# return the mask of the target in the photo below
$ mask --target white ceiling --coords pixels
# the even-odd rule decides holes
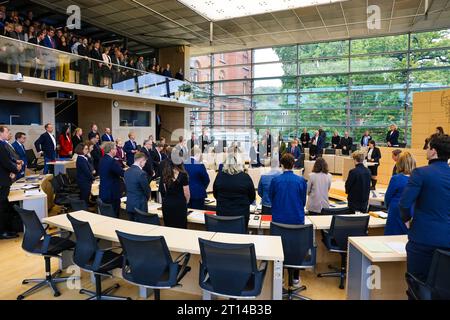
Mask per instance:
[[[111,30],[138,42],[145,43],[153,47],[165,47],[177,45],[191,45],[191,54],[196,55],[206,53],[296,43],[315,42],[327,40],[361,37],[446,28],[450,27],[450,0],[351,0],[329,4],[262,14],[214,22],[213,42],[210,44],[210,22],[205,18],[176,0],[111,0],[107,2],[98,0],[31,0],[34,2],[65,14],[68,5],[77,4],[81,9],[82,20],[107,30]],[[381,29],[372,30],[367,27],[367,5],[379,5],[381,12]],[[425,2],[430,3],[427,16],[425,14]]]

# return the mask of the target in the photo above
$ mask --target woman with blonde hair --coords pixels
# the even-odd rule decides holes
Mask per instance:
[[[246,225],[248,225],[250,205],[255,201],[256,197],[255,187],[252,180],[248,174],[244,172],[244,166],[239,152],[231,152],[227,154],[223,168],[218,174],[214,182],[213,189],[213,193],[217,203],[217,215],[226,216],[244,216],[246,220]]]
[[[83,132],[81,128],[76,128],[73,135],[72,140],[73,150],[75,150],[78,144],[82,143],[83,142],[83,138],[82,136]]]
[[[402,151],[396,164],[396,175],[392,176],[387,190],[385,196],[385,203],[388,210],[388,216],[385,229],[385,235],[403,235],[408,233],[408,229],[405,223],[403,222],[400,211],[399,206],[400,199],[409,179],[411,173],[416,167],[416,162],[412,155],[407,151]]]

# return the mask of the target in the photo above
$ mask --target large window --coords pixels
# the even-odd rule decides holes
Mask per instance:
[[[357,142],[365,130],[369,130],[377,142],[383,143],[388,126],[394,122],[400,128],[402,142],[410,143],[411,119],[414,92],[450,88],[450,29],[427,32],[297,45],[212,54],[191,58],[192,80],[200,86],[211,88],[209,98],[210,110],[192,111],[191,124],[198,132],[198,126],[208,126],[214,128],[240,127],[263,132],[268,128],[278,129],[285,139],[298,136],[305,127],[311,132],[321,126],[331,135],[335,129],[342,133],[348,129]]]
[[[151,112],[149,111],[145,111],[129,110],[121,109],[120,112],[120,126],[129,127],[150,127],[151,125]]]

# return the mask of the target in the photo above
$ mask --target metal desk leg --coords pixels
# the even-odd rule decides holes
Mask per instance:
[[[283,279],[283,261],[275,260],[273,263],[273,288],[272,299],[275,300],[282,300]]]

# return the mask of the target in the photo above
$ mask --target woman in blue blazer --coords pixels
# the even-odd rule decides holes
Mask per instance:
[[[88,159],[86,155],[87,155],[89,151],[89,147],[83,143],[79,143],[75,148],[75,152],[78,156],[77,157],[76,165],[77,171],[77,183],[80,189],[80,198],[85,201],[88,206],[91,192],[92,184],[94,181],[94,174],[93,176],[94,169]]]
[[[400,199],[407,184],[411,173],[416,168],[416,162],[410,153],[404,150],[400,155],[396,165],[396,175],[392,176],[387,190],[385,196],[385,203],[388,210],[388,216],[385,231],[385,235],[403,235],[408,233],[408,229],[401,216],[399,205]]]

